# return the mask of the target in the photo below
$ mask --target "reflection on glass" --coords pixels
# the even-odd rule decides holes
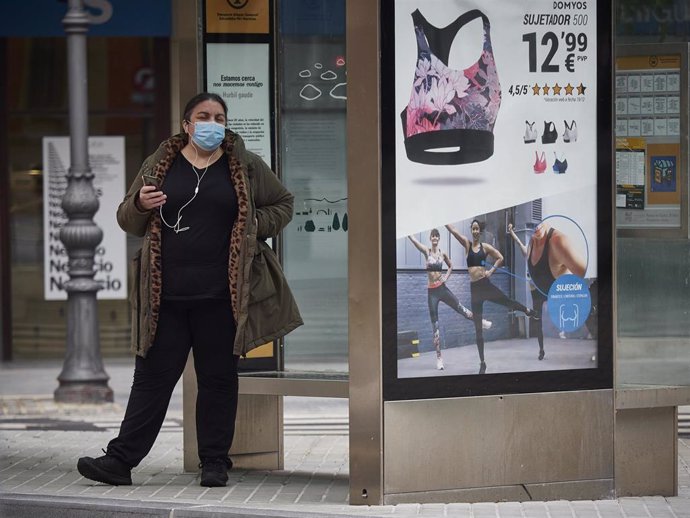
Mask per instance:
[[[669,240],[638,238],[617,238],[618,323],[617,368],[617,385],[637,384],[654,385],[690,385],[690,297],[688,291],[690,264],[690,243],[686,240]]]
[[[284,351],[285,369],[295,371],[346,372],[348,355],[347,310],[347,241],[348,223],[346,158],[346,75],[344,19],[344,2],[331,0],[311,1],[291,0],[280,4],[281,29],[280,68],[281,102],[281,168],[283,182],[295,196],[295,216],[284,232],[284,268],[306,324],[286,337]]]

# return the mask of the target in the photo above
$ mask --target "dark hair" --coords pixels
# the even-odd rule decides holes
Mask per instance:
[[[440,238],[440,232],[438,231],[439,230],[435,228],[430,231],[430,237],[432,237],[436,236]]]
[[[183,120],[188,121],[190,120],[191,114],[195,107],[199,104],[205,101],[213,101],[219,103],[222,107],[227,118],[228,109],[226,104],[222,97],[217,94],[207,92],[203,92],[198,94],[189,100],[186,105],[184,109]]]
[[[481,232],[482,228],[480,221],[476,219],[473,219],[471,223],[471,227],[475,224],[473,223],[477,223]]]

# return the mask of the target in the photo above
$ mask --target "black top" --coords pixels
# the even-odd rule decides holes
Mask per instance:
[[[541,256],[537,262],[533,265],[532,258],[532,247],[530,246],[528,258],[528,270],[533,283],[544,295],[548,295],[551,286],[555,280],[549,265],[549,243],[554,230],[552,227],[548,232]]]
[[[238,214],[237,196],[231,179],[227,156],[223,156],[209,167],[199,185],[198,195],[182,210],[179,227],[188,229],[177,233],[163,223],[162,236],[162,298],[170,300],[182,300],[212,298],[229,298],[229,247],[232,228]],[[162,213],[167,223],[174,226],[178,216],[179,209],[193,197],[197,178],[190,162],[180,152],[166,175],[162,188],[167,197]],[[196,169],[200,177],[205,169]]]
[[[485,251],[481,242],[480,242],[478,251],[474,253],[472,242],[470,244],[467,255],[467,267],[478,266],[484,266],[487,255]]]

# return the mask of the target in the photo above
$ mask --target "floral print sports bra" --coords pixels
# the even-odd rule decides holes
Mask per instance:
[[[409,105],[401,113],[406,154],[411,161],[432,165],[455,165],[482,161],[492,156],[494,148],[493,130],[501,100],[501,92],[491,44],[489,19],[478,9],[464,13],[444,29],[432,26],[417,9],[412,14],[417,43],[418,59]],[[484,36],[483,51],[478,61],[470,67],[461,71],[450,69],[447,64],[452,42],[461,27],[480,16],[483,20]]]

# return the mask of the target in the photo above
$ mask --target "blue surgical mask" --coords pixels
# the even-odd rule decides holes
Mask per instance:
[[[225,136],[225,127],[222,125],[215,122],[206,122],[200,121],[194,123],[195,127],[192,137],[193,141],[201,148],[206,151],[213,151],[219,147]]]

